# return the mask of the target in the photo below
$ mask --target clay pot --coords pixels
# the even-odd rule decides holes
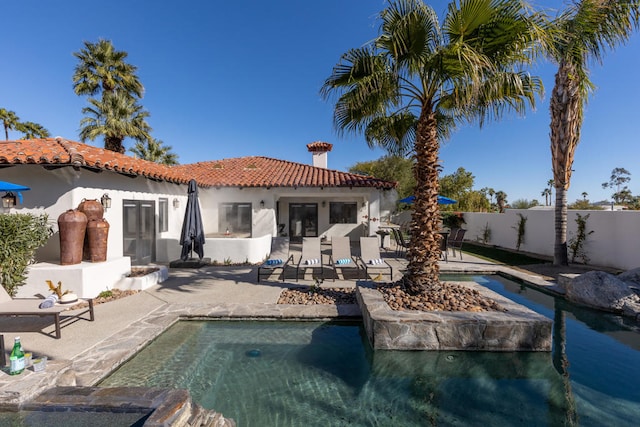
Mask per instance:
[[[87,236],[86,240],[88,243],[88,255],[85,251],[85,258],[92,262],[104,262],[107,258],[107,249],[109,225],[105,219],[102,218],[98,219],[92,219],[87,222]]]
[[[87,220],[89,221],[92,219],[102,219],[104,214],[104,209],[101,203],[96,199],[83,199],[81,203],[79,204],[77,209],[82,212],[87,216]]]
[[[82,260],[83,246],[87,225],[87,216],[82,212],[71,209],[63,213],[58,217],[58,221],[60,244],[60,263],[64,265],[80,264]]]
[[[87,216],[87,221],[91,221],[93,219],[102,219],[104,214],[104,209],[101,203],[96,199],[83,199],[79,205],[77,209],[82,212]],[[91,261],[90,253],[90,249],[88,239],[88,234],[85,236],[83,248],[83,260],[87,261]]]

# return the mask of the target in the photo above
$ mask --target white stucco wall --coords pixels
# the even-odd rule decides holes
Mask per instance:
[[[586,222],[587,232],[593,231],[586,239],[584,247],[591,264],[626,270],[640,267],[640,211],[612,211],[608,210],[594,211],[568,210],[567,233],[568,241],[575,236],[577,229],[576,219],[578,213],[583,217],[590,215]],[[518,213],[527,218],[525,233],[525,240],[521,245],[520,250],[546,256],[553,257],[555,236],[555,223],[554,210],[525,210],[507,209],[505,213],[463,213],[466,223],[463,227],[468,230],[465,238],[469,240],[481,240],[486,225],[491,231],[491,238],[489,244],[515,249],[517,241],[517,225],[520,219]]]

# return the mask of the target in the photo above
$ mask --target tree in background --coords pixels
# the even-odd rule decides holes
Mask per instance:
[[[138,68],[125,61],[129,53],[122,51],[116,51],[110,40],[99,39],[97,43],[84,42],[84,48],[73,54],[79,61],[74,70],[73,81],[74,92],[78,95],[93,96],[108,93],[122,92],[131,98],[138,99],[142,98],[144,89],[136,74]]]
[[[453,174],[444,176],[440,178],[440,195],[454,199],[458,203],[450,205],[444,205],[440,207],[441,211],[451,211],[455,210],[471,212],[486,211],[490,210],[490,205],[482,191],[474,191],[473,186],[475,178],[471,172],[466,171],[463,167],[459,167]]]
[[[510,208],[515,209],[529,209],[536,206],[539,206],[540,204],[538,200],[534,199],[530,201],[527,199],[518,199],[510,203]]]
[[[412,195],[415,187],[415,179],[412,172],[413,161],[404,157],[392,155],[387,155],[377,160],[366,162],[359,162],[349,168],[349,172],[371,176],[381,179],[398,182],[398,190],[399,199]]]
[[[495,194],[496,199],[496,203],[498,208],[499,213],[504,213],[507,201],[507,195],[505,192],[501,191],[497,191]]]
[[[480,192],[486,197],[487,194],[489,197],[489,205],[491,206],[493,203],[493,196],[495,195],[495,191],[493,188],[485,187],[480,190]]]
[[[0,121],[2,121],[6,140],[10,139],[8,135],[9,130],[15,130],[23,133],[23,139],[40,138],[45,138],[51,135],[49,131],[41,125],[30,121],[25,122],[21,122],[19,118],[15,113],[4,108],[0,108]]]
[[[552,22],[548,33],[550,37],[547,47],[548,55],[558,66],[550,102],[550,111],[551,115],[550,132],[552,163],[556,193],[555,222],[554,265],[568,265],[567,240],[567,192],[569,187],[575,151],[580,140],[580,135],[584,114],[584,107],[594,86],[589,77],[589,62],[594,61],[602,63],[602,56],[607,48],[612,49],[628,40],[634,28],[638,28],[640,0],[581,0],[573,3]]]
[[[9,140],[8,134],[9,130],[14,130],[19,122],[19,118],[15,113],[4,108],[0,108],[0,120],[2,121],[6,140]]]
[[[145,141],[137,141],[134,146],[134,147],[129,150],[138,158],[162,164],[171,165],[178,165],[178,156],[174,153],[171,152],[172,147],[164,144],[162,140],[149,139]]]
[[[149,115],[137,102],[142,96],[144,89],[136,74],[137,68],[125,61],[128,55],[125,51],[117,51],[109,40],[99,39],[97,43],[84,42],[84,48],[73,54],[79,61],[72,76],[74,91],[77,95],[95,96],[100,95],[100,99],[88,98],[90,106],[83,108],[82,112],[86,115],[80,122],[80,137],[83,142],[87,139],[93,140],[103,135],[105,149],[121,153],[126,152],[123,143],[125,138],[130,137],[140,141],[150,138],[151,129],[145,120]]]
[[[80,137],[82,141],[95,139],[100,136],[104,137],[105,149],[117,152],[124,153],[123,139],[130,136],[138,141],[145,141],[151,138],[150,133],[151,129],[145,119],[150,115],[131,98],[123,94],[117,93],[106,93],[101,100],[89,99],[90,106],[83,108],[82,112],[86,115],[81,121]]]
[[[339,97],[334,109],[334,123],[339,132],[364,132],[367,142],[398,153],[412,152],[415,157],[414,175],[416,180],[414,210],[411,226],[412,235],[421,237],[411,239],[407,253],[409,261],[405,282],[408,292],[418,294],[439,288],[440,237],[437,232],[440,220],[440,211],[437,199],[439,192],[439,141],[447,136],[455,122],[484,124],[487,120],[498,119],[508,111],[524,113],[527,106],[535,104],[535,95],[542,92],[542,84],[539,78],[531,76],[520,68],[531,62],[530,51],[538,38],[538,16],[529,15],[519,0],[472,0],[450,3],[442,24],[434,10],[419,0],[398,0],[390,2],[380,15],[382,22],[379,36],[371,42],[344,54],[321,90],[324,98],[336,93]]]
[[[545,197],[545,206],[550,206],[550,198],[552,194],[551,190],[549,188],[545,188],[542,192],[541,195]]]
[[[602,206],[592,204],[590,201],[585,198],[581,199],[583,200],[577,200],[573,203],[568,205],[568,209],[577,210],[603,210]]]
[[[40,124],[28,121],[26,122],[18,123],[15,129],[23,134],[23,139],[46,138],[50,136],[50,132]]]
[[[609,182],[602,183],[602,189],[615,189],[615,192],[611,196],[616,204],[620,204],[632,201],[632,195],[627,185],[626,184],[631,180],[629,171],[624,168],[617,167],[612,170]]]

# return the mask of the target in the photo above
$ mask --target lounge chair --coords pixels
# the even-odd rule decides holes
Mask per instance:
[[[360,259],[364,265],[366,277],[371,272],[377,272],[381,274],[388,272],[390,282],[393,276],[391,265],[381,258],[380,252],[378,244],[378,239],[375,237],[360,237],[361,254]]]
[[[61,318],[60,313],[68,309],[68,307],[57,304],[49,308],[39,308],[40,304],[45,300],[32,298],[26,299],[12,299],[1,284],[0,287],[0,317],[34,316],[45,317],[50,316],[54,318],[55,330],[55,339],[61,338]],[[81,315],[89,313],[89,321],[94,321],[93,299],[87,299],[89,306],[88,308],[75,314],[64,318],[64,320],[72,318],[82,318]]]
[[[268,257],[258,268],[258,275],[257,280],[259,283],[263,272],[265,277],[269,277],[273,272],[282,269],[282,280],[285,281],[285,270],[288,264],[293,262],[293,255],[289,255],[289,241],[288,237],[273,237],[271,243],[271,251]]]
[[[302,270],[304,274],[308,268],[314,269],[315,268],[320,268],[320,276],[323,280],[323,267],[321,247],[321,239],[318,237],[304,237],[302,244],[302,253],[296,268],[296,281],[299,281],[299,271]]]
[[[463,243],[464,236],[467,230],[459,228],[460,229],[455,229],[455,236],[454,233],[454,229],[452,229],[452,232],[447,243],[449,248],[451,248],[453,257],[455,257],[455,251],[457,248],[461,259],[462,259],[462,252],[461,250]]]
[[[329,257],[329,266],[334,272],[334,282],[337,275],[337,270],[341,268],[344,278],[344,271],[348,269],[355,269],[358,274],[358,278],[360,275],[360,267],[356,258],[352,256],[349,237],[332,237],[331,242],[331,253]]]

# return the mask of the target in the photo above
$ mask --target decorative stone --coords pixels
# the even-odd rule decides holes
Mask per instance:
[[[567,299],[572,302],[607,311],[616,312],[620,313],[624,311],[626,306],[640,303],[640,297],[634,292],[633,287],[639,282],[640,274],[640,270],[632,270],[617,276],[601,271],[593,271],[582,274],[575,278],[565,285]]]

